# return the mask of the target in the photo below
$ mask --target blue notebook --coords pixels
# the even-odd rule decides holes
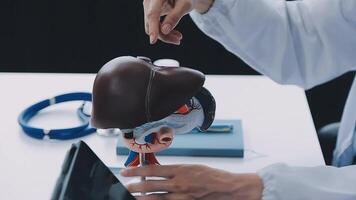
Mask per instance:
[[[233,126],[232,131],[228,133],[218,133],[212,132],[204,133],[193,131],[193,132],[181,135],[175,135],[172,145],[169,148],[155,154],[157,155],[178,156],[203,156],[226,157],[243,157],[244,153],[244,148],[242,126],[241,120],[216,120],[212,125],[230,124]],[[125,146],[120,138],[118,141],[116,151],[118,155],[127,155],[129,152],[128,148]]]

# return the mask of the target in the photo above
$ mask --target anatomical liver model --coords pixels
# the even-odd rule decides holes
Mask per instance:
[[[93,88],[93,104],[91,124],[95,127],[104,129],[111,128],[119,128],[123,134],[122,137],[127,147],[131,150],[124,166],[134,166],[152,164],[159,164],[155,157],[154,153],[165,149],[169,147],[173,141],[174,135],[179,134],[187,133],[196,128],[202,131],[207,130],[214,120],[215,108],[215,100],[208,90],[203,87],[205,76],[201,72],[191,69],[183,67],[168,67],[156,66],[152,64],[149,58],[143,57],[132,57],[127,56],[116,58],[108,62],[101,68],[96,77]]]

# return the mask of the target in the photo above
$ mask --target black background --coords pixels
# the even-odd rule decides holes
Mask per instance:
[[[161,43],[151,46],[143,28],[142,0],[40,0],[0,0],[0,72],[31,72],[96,73],[104,63],[113,58],[122,55],[144,55],[150,57],[154,60],[160,58],[173,58],[179,60],[182,65],[197,69],[207,74],[225,74],[256,75],[258,74],[237,57],[228,52],[219,44],[206,36],[194,25],[189,17],[183,18],[178,28],[184,33],[183,43],[179,47]],[[354,74],[349,73],[333,81],[310,90],[306,92],[313,116],[316,128],[334,121],[339,121],[349,88]]]

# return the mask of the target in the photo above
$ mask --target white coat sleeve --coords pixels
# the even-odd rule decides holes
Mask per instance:
[[[295,84],[307,89],[332,79],[346,72],[356,70],[356,0],[305,0],[295,1],[275,0],[216,0],[208,12],[202,15],[193,10],[190,14],[197,26],[206,34],[219,42],[227,49],[239,57],[256,70],[279,83],[286,84]]]
[[[275,164],[263,169],[259,173],[263,180],[265,186],[262,199],[265,200],[356,200],[356,166],[350,166],[341,168],[321,166],[319,167],[292,167],[282,164]]]
[[[356,0],[304,0],[289,2],[282,0],[215,0],[214,4],[208,12],[202,15],[194,11],[190,13],[193,20],[202,31],[219,42],[227,49],[241,58],[254,69],[280,83],[287,84],[295,84],[307,89],[322,83],[349,71],[356,69]],[[313,168],[301,167],[292,167],[278,163],[265,168],[259,172],[264,184],[263,200],[313,200],[317,199],[330,200],[356,200],[356,166],[340,168],[322,166]]]

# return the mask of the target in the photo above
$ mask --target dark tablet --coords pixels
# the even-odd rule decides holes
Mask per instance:
[[[62,167],[62,171],[58,179],[52,195],[52,200],[133,200],[135,199],[120,182],[110,170],[83,141],[76,144],[73,144],[71,148],[68,152]]]

